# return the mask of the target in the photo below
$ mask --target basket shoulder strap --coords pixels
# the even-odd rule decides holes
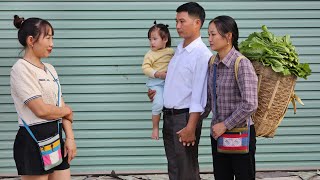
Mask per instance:
[[[245,57],[246,56],[240,56],[236,59],[234,69],[235,67],[235,76],[237,83],[238,81],[238,74],[239,66],[241,59]]]
[[[209,65],[211,66],[214,62],[216,56],[214,55],[212,56],[211,57],[209,61]]]
[[[239,66],[241,59],[242,59],[246,56],[240,56],[236,59],[234,69],[235,67],[235,77],[238,85],[239,87],[238,74]],[[250,133],[250,122],[248,119],[247,122],[248,133]]]

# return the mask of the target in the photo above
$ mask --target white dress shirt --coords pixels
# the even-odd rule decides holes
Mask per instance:
[[[178,45],[175,53],[168,66],[167,77],[166,75],[164,90],[164,107],[178,109],[189,108],[189,112],[198,112],[202,113],[206,105],[207,99],[207,78],[208,62],[212,54],[211,52],[203,42],[200,36],[187,46],[188,47],[183,48],[183,41]]]

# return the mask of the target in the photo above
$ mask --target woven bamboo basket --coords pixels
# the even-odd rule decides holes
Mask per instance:
[[[285,76],[272,70],[272,68],[263,66],[262,63],[255,61],[251,61],[254,67],[258,78],[258,107],[257,111],[253,115],[253,119],[256,132],[256,136],[265,137],[274,137],[277,128],[283,119],[288,108],[289,103],[294,95],[294,89],[296,82],[296,76],[292,75]]]

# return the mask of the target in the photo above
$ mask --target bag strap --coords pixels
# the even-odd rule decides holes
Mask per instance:
[[[240,62],[244,57],[245,59],[245,56],[240,56],[236,59],[234,67],[235,75],[236,80],[239,87],[238,74],[239,66]],[[249,125],[250,123],[248,119],[247,124],[248,128],[248,132],[250,129]]]
[[[28,125],[21,117],[20,118],[22,121],[24,125],[24,126],[28,132],[35,141],[37,144],[38,142],[38,141],[35,137]],[[59,125],[59,121],[57,121],[58,133],[59,134],[60,133],[59,128],[60,130]]]
[[[238,74],[239,66],[241,59],[245,57],[246,56],[240,56],[236,59],[234,67],[235,73],[235,77],[238,84]]]
[[[53,78],[56,83],[58,87],[58,98],[56,106],[60,107],[60,103],[61,93],[60,88],[61,90],[60,84],[58,78],[55,78],[54,76],[48,68],[46,66],[46,68],[49,72]]]
[[[25,121],[20,117],[20,118],[22,121],[24,125],[24,126],[28,132],[35,141],[36,142],[38,142],[31,130]]]
[[[217,101],[216,86],[216,77],[217,65],[215,64],[213,64],[213,91],[214,107],[214,118],[216,118],[218,113],[217,105]]]
[[[211,57],[209,61],[209,65],[211,66],[214,62],[216,56],[214,55],[212,56]]]

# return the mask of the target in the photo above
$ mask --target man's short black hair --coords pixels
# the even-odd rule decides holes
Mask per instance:
[[[201,21],[201,28],[205,20],[205,11],[202,6],[201,7],[198,3],[194,2],[189,2],[187,3],[186,3],[178,7],[176,11],[177,13],[182,12],[188,12],[189,15],[192,16],[199,18]]]

